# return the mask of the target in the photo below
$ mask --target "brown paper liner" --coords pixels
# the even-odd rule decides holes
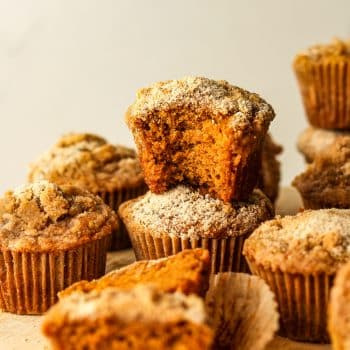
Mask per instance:
[[[184,249],[203,248],[208,250],[211,258],[211,273],[215,273],[228,271],[239,272],[250,272],[245,259],[242,254],[243,244],[248,235],[220,239],[204,238],[193,239],[167,236],[155,237],[146,232],[137,232],[129,230],[129,233],[135,254],[137,260],[148,260],[162,258],[167,256],[176,254]]]
[[[330,290],[334,279],[334,275],[319,274],[311,275],[293,274],[266,269],[250,261],[248,261],[252,273],[264,279],[276,296],[281,317],[281,335],[286,336],[291,339],[301,341],[327,343],[330,341],[327,329],[327,309]]]
[[[42,314],[57,301],[57,293],[75,282],[82,280],[90,280],[101,277],[105,272],[107,250],[109,239],[109,235],[98,240],[71,250],[45,253],[25,253],[13,252],[6,250],[0,251],[0,308],[4,311],[19,314]]]
[[[326,61],[317,63],[311,62],[306,62],[302,65],[295,66],[295,71],[300,87],[306,113],[311,124],[316,127],[330,129],[350,129],[350,62],[344,61],[339,62]]]
[[[215,332],[215,349],[263,350],[272,339],[278,328],[278,317],[277,306],[274,295],[264,281],[257,277],[239,273],[219,273],[211,278],[209,289],[206,296],[206,304],[208,313]]]
[[[101,192],[97,194],[104,200],[104,202],[108,205],[117,213],[119,208],[120,204],[131,199],[141,196],[147,192],[147,188],[145,183],[134,188],[128,188],[113,192]],[[129,236],[124,224],[120,220],[120,225],[118,229],[112,232],[111,244],[109,250],[121,250],[126,249],[131,247],[131,244]]]

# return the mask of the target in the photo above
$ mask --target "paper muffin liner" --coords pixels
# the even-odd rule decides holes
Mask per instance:
[[[147,192],[147,188],[145,184],[143,184],[133,188],[120,189],[122,190],[111,192],[99,192],[98,195],[102,198],[104,202],[108,205],[117,213],[120,205],[124,202],[137,197],[141,196]],[[121,250],[126,249],[131,247],[131,244],[129,236],[124,224],[120,220],[120,224],[118,229],[112,232],[111,241],[109,250]]]
[[[266,346],[273,338],[278,328],[278,318],[277,305],[274,295],[264,281],[258,277],[240,273],[220,273],[211,277],[209,289],[206,296],[206,301],[207,311],[213,328],[215,333],[215,344],[217,349],[263,350]]]
[[[0,308],[4,311],[19,314],[41,314],[48,310],[57,300],[57,293],[75,282],[82,280],[90,280],[101,277],[105,272],[107,250],[109,239],[109,235],[100,239],[70,250],[44,253],[28,253],[12,252],[8,250],[0,250]]]
[[[248,263],[253,274],[257,275],[263,279],[270,287],[275,294],[277,302],[279,307],[281,335],[282,335],[294,340],[312,342],[329,343],[329,337],[327,329],[327,310],[330,292],[334,279],[334,275],[320,274],[308,275],[287,273],[280,271],[273,271],[248,260]]]
[[[328,129],[350,129],[350,62],[344,61],[332,62],[328,61],[316,63],[312,62],[305,62],[305,64],[299,66],[295,66],[295,71],[299,84],[306,113],[311,124],[316,127]]]
[[[212,274],[220,272],[230,271],[237,272],[249,272],[248,266],[242,252],[244,242],[248,235],[218,239],[210,238],[201,238],[195,239],[175,237],[166,236],[158,237],[153,237],[150,233],[137,231],[129,229],[129,233],[135,254],[137,260],[146,260],[162,258],[167,256],[176,254],[181,251],[186,249],[203,248],[209,251],[211,262],[211,268],[210,270]]]

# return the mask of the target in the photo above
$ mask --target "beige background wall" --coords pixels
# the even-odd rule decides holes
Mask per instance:
[[[302,160],[295,150],[295,139],[306,124],[300,99],[291,67],[291,62],[295,53],[311,44],[329,40],[334,36],[350,36],[350,1],[298,0],[258,0],[244,1],[222,0],[127,0],[123,1],[113,0],[44,0],[38,1],[0,0],[0,128],[1,192],[24,181],[27,164],[48,147],[63,133],[69,131],[92,131],[103,135],[113,142],[132,144],[132,138],[123,121],[124,110],[133,100],[136,89],[154,81],[181,77],[185,75],[201,75],[228,80],[233,83],[261,94],[273,105],[277,113],[272,129],[275,138],[284,145],[283,164],[283,183],[288,184],[296,173],[303,169]]]

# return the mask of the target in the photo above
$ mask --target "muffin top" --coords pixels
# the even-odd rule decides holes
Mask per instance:
[[[158,82],[146,88],[140,89],[137,94],[136,101],[130,107],[127,113],[127,119],[130,127],[137,119],[146,122],[160,122],[164,114],[163,112],[190,110],[194,112],[193,118],[200,120],[207,119],[213,117],[225,118],[230,118],[229,125],[233,128],[240,128],[257,123],[264,125],[273,120],[275,114],[271,106],[258,95],[247,91],[238,87],[230,85],[227,81],[219,80],[219,81],[201,77],[186,77],[182,79]]]
[[[206,194],[201,194],[199,191],[180,185],[162,194],[156,194],[149,192],[143,196],[125,203],[120,208],[119,213],[128,225],[134,225],[144,227],[152,231],[153,236],[167,235],[185,238],[217,238],[243,235],[251,232],[263,221],[271,218],[273,214],[273,210],[272,205],[268,198],[259,190],[255,190],[248,198],[247,202],[239,202],[225,203]]]
[[[320,273],[334,274],[340,265],[349,260],[350,256],[350,210],[340,209],[324,209],[322,210],[307,210],[294,216],[278,217],[264,223],[256,229],[250,237],[245,242],[243,253],[247,256],[248,260],[253,261],[257,264],[274,271],[279,270],[284,272],[305,274]]]
[[[86,319],[107,318],[115,318],[125,322],[156,322],[160,323],[186,321],[201,324],[206,322],[206,317],[203,300],[195,295],[187,296],[179,292],[171,293],[165,293],[158,290],[150,285],[142,285],[142,284],[128,290],[121,290],[114,288],[108,288],[98,291],[93,291],[89,293],[74,293],[64,298],[57,304],[53,306],[46,317],[46,320],[51,317],[58,319],[77,321]]]
[[[2,249],[20,252],[45,252],[69,249],[98,239],[110,234],[112,230],[118,226],[116,214],[98,197],[84,190],[74,187],[65,185],[60,187],[46,181],[39,181],[8,192],[0,199],[0,245]]]
[[[341,60],[350,58],[350,40],[343,40],[336,38],[331,41],[331,43],[327,44],[320,44],[312,46],[305,51],[297,55],[295,59],[295,64],[300,63],[306,61],[315,61],[315,62],[332,59]]]
[[[140,165],[134,150],[121,146],[110,145],[106,140],[98,136],[91,134],[78,134],[72,133],[63,136],[50,150],[39,158],[36,162],[32,164],[28,177],[29,181],[35,181],[44,179],[61,185],[70,184],[86,189],[94,193],[109,191],[109,192],[121,189],[133,187],[143,183],[143,177]]]
[[[350,137],[346,136],[342,136],[337,139],[330,147],[316,157],[313,163],[309,165],[305,172],[299,175],[294,179],[293,184],[300,192],[303,197],[324,207],[350,208]]]
[[[323,129],[316,128],[310,126],[301,133],[298,139],[297,145],[298,149],[305,157],[308,162],[312,162],[318,155],[322,153],[326,150],[335,142],[345,137],[350,139],[350,132],[342,131],[338,131]]]

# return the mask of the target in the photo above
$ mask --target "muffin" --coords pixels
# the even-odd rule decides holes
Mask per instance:
[[[348,137],[350,140],[350,132],[346,131],[340,131],[323,129],[315,128],[311,126],[306,129],[299,135],[297,143],[297,147],[299,151],[304,157],[306,162],[309,163],[313,162],[317,156],[321,155],[322,153],[327,152],[334,142],[338,142],[341,138]]]
[[[350,106],[348,102],[350,99],[349,81],[350,77],[350,41],[344,41],[336,39],[332,43],[325,45],[317,45],[310,48],[307,51],[297,55],[294,61],[294,69],[300,88],[306,113],[311,124],[315,127],[329,129],[350,129]]]
[[[213,332],[207,324],[205,309],[203,300],[196,296],[186,296],[181,293],[167,293],[159,291],[153,287],[140,285],[130,290],[119,290],[115,288],[109,288],[99,291],[93,291],[89,293],[75,293],[63,299],[48,312],[44,319],[42,326],[42,331],[49,340],[53,350],[81,350],[85,349],[136,350],[144,349],[175,350],[210,350],[213,342]]]
[[[146,182],[152,192],[159,194],[179,184],[185,184],[200,188],[215,197],[225,201],[246,199],[257,183],[260,164],[262,147],[268,127],[274,116],[273,108],[256,94],[231,85],[225,81],[217,81],[199,77],[189,77],[178,80],[160,82],[138,91],[136,100],[129,108],[126,114],[126,121],[134,136]]]
[[[278,217],[264,223],[246,240],[243,251],[252,273],[263,278],[276,295],[280,313],[282,334],[296,340],[318,342],[329,342],[329,337],[327,331],[327,308],[330,290],[336,273],[340,266],[349,260],[350,254],[350,210],[342,209],[324,209],[322,210],[306,210],[294,216]]]
[[[270,134],[267,134],[265,140],[262,153],[262,158],[260,174],[257,187],[261,189],[274,204],[278,196],[279,192],[279,184],[281,175],[280,172],[280,163],[276,157],[282,152],[282,147],[274,142]]]
[[[350,208],[350,138],[345,136],[336,140],[329,148],[329,149],[318,156],[311,165],[309,165],[305,172],[299,175],[294,179],[293,184],[301,194],[305,208],[315,209],[326,208],[341,208],[346,209]]]
[[[349,308],[350,304],[350,264],[348,261],[338,272],[335,279],[334,286],[331,291],[329,307],[328,329],[331,337],[332,345],[332,350],[350,350],[350,341],[349,337],[350,333],[350,317],[349,319],[350,312]]]
[[[198,249],[185,250],[175,255],[162,259],[136,262],[118,270],[112,271],[98,280],[89,281],[79,281],[58,294],[60,299],[77,291],[86,293],[95,290],[101,290],[110,287],[116,287],[120,289],[129,289],[141,283],[145,284],[151,283],[159,289],[166,292],[173,292],[178,291],[186,294],[197,294],[204,297],[208,288],[209,280],[209,254],[207,250],[198,248]]]
[[[125,201],[136,197],[147,192],[139,162],[134,151],[123,146],[117,146],[109,144],[106,140],[98,136],[90,134],[82,134],[72,133],[64,136],[46,153],[35,162],[31,166],[28,176],[30,182],[44,179],[59,185],[69,184],[80,187],[100,196],[111,208],[117,211],[120,204]],[[117,231],[113,232],[112,239],[112,249],[117,250],[130,247],[130,240],[122,224]]]
[[[119,213],[129,233],[137,260],[143,260],[156,259],[175,254],[184,249],[201,247],[209,250],[211,262],[211,273],[226,271],[247,271],[246,263],[241,253],[244,241],[260,223],[271,218],[273,214],[273,208],[269,199],[259,190],[254,191],[245,202],[237,202],[226,203],[207,194],[201,194],[198,190],[180,185],[162,194],[156,194],[149,192],[145,195],[133,200],[124,203],[120,206]]]
[[[70,186],[59,186],[45,181],[39,181],[6,193],[0,200],[0,308],[4,311],[20,314],[41,314],[57,301],[57,293],[73,283],[82,279],[90,280],[101,276],[105,273],[106,253],[112,230],[118,227],[117,217],[114,212],[98,197],[78,188]]]

